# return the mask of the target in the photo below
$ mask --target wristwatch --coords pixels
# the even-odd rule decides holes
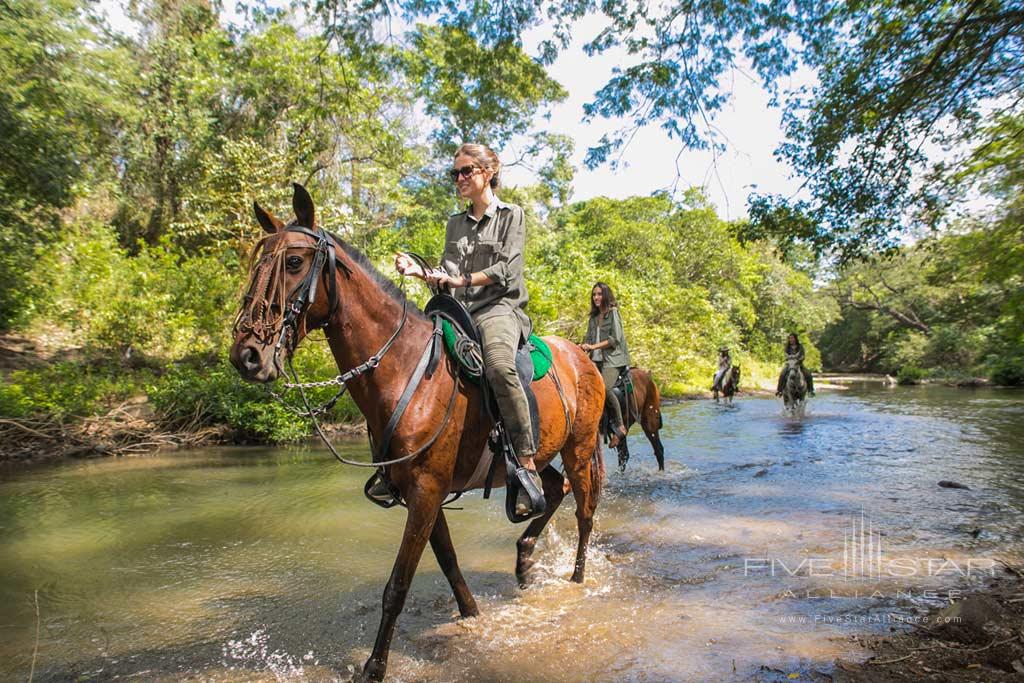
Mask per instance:
[[[468,287],[472,285],[472,273],[463,273],[461,277],[462,277],[463,281],[463,287]]]

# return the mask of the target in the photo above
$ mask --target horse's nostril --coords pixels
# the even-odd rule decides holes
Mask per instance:
[[[242,362],[246,368],[251,370],[259,368],[259,355],[256,349],[252,347],[248,347],[242,352],[241,357]]]

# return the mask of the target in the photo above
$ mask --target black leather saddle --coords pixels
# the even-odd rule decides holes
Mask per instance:
[[[478,357],[482,358],[482,337],[470,314],[463,304],[445,291],[433,296],[424,308],[424,313],[429,317],[442,317],[452,324],[457,338],[461,337],[476,345]],[[539,411],[537,401],[531,385],[533,380],[534,368],[530,345],[520,342],[515,360],[518,377],[526,395],[530,413],[532,429],[535,444],[539,442]],[[484,389],[489,399],[489,408],[494,419],[501,419],[493,394],[489,389]],[[487,383],[485,372],[480,378],[481,384]]]
[[[429,317],[440,316],[448,320],[456,329],[456,333],[468,337],[478,345],[482,344],[480,333],[470,314],[463,304],[449,294],[442,292],[434,295],[428,302],[424,309],[424,313]]]

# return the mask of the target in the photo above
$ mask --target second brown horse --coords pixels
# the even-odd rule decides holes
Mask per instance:
[[[665,470],[664,449],[659,432],[663,425],[660,407],[661,401],[660,393],[649,371],[634,367],[629,369],[634,391],[627,395],[622,413],[627,433],[634,423],[638,422],[652,446],[660,471]],[[630,457],[628,437],[621,439],[617,447],[620,470],[624,470]]]
[[[388,468],[388,476],[409,508],[397,558],[383,595],[382,614],[373,650],[360,675],[367,680],[383,679],[392,637],[422,553],[428,541],[453,591],[462,617],[478,615],[478,607],[461,573],[441,505],[446,496],[467,487],[476,476],[491,426],[477,387],[460,381],[455,363],[446,357],[436,371],[416,388],[386,452],[377,454],[379,460],[412,454],[429,442],[429,447],[414,458]],[[376,366],[348,382],[350,394],[365,417],[370,434],[377,445],[433,333],[433,324],[406,301],[404,295],[370,265],[365,256],[336,238],[331,238],[333,280],[326,267],[318,281],[320,295],[302,309],[291,348],[310,330],[322,326],[339,370],[346,372],[364,365],[394,334],[394,341]],[[519,539],[516,572],[520,584],[527,584],[536,540],[563,499],[563,482],[566,478],[575,498],[579,538],[572,581],[583,582],[587,547],[603,476],[598,430],[604,399],[603,380],[592,362],[576,345],[558,337],[546,337],[554,362],[547,376],[533,384],[541,418],[539,448],[535,460],[541,473],[547,505],[543,515],[531,521]],[[251,269],[249,289],[240,314],[230,360],[246,380],[271,383],[281,373],[275,347],[283,326],[282,315],[294,305],[325,238],[316,228],[314,204],[305,189],[296,184],[292,203],[297,219],[286,225],[256,204],[256,218],[267,233]],[[504,486],[504,468],[498,467],[492,485]],[[550,464],[560,454],[565,477]],[[404,308],[409,307],[408,319],[402,324]]]

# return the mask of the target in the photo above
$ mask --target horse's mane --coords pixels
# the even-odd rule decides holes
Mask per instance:
[[[410,313],[419,317],[424,317],[421,310],[414,302],[410,301],[402,290],[389,278],[379,271],[365,254],[333,233],[329,233],[350,259],[354,262],[386,293],[399,304],[408,304]]]

